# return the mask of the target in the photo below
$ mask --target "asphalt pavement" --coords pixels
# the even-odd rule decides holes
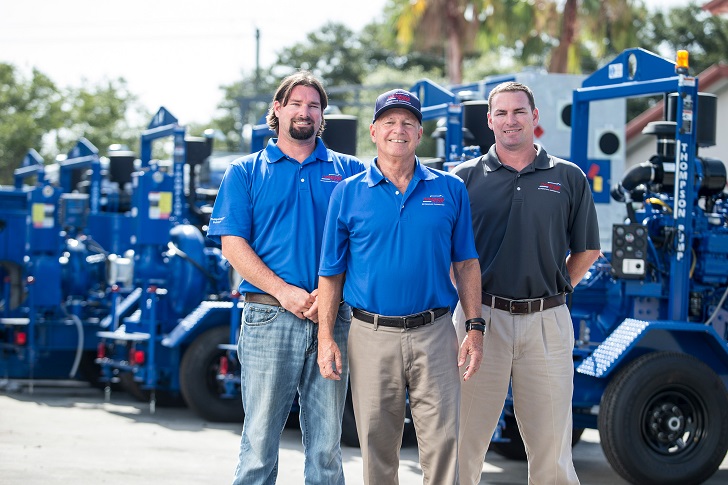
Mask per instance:
[[[107,402],[103,391],[80,384],[36,383],[31,391],[28,385],[10,386],[0,381],[0,481],[3,485],[88,484],[126,485],[131,484],[229,484],[235,467],[242,424],[208,423],[186,408],[157,408],[152,414],[147,403],[140,402],[122,392],[113,392]],[[574,449],[574,463],[582,485],[618,485],[626,483],[611,469],[602,452],[596,431],[588,429]],[[303,456],[300,431],[286,428],[282,436],[278,484],[288,485],[303,484]],[[481,484],[504,485],[527,484],[526,463],[504,459],[491,451],[485,460]],[[401,485],[422,484],[416,447],[406,447],[402,449],[399,473]],[[358,448],[342,447],[346,485],[363,485],[361,456]],[[728,484],[728,458],[706,485]]]

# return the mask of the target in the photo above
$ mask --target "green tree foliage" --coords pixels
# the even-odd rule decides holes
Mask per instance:
[[[461,83],[463,79],[462,65],[466,54],[472,52],[479,27],[480,2],[475,2],[468,0],[393,0],[392,15],[396,16],[397,43],[401,51],[408,51],[414,45],[426,52],[443,52],[449,81],[454,84]]]
[[[641,0],[566,0],[562,10],[557,10],[553,1],[550,9],[549,34],[555,40],[551,42],[554,46],[550,53],[548,72],[563,72],[574,73],[591,72],[597,67],[601,59],[610,58],[627,48],[639,45],[639,33],[645,26],[648,13]]]
[[[328,86],[347,84],[361,84],[367,71],[361,42],[353,32],[342,24],[334,23],[328,23],[319,30],[309,33],[306,37],[306,41],[284,49],[278,53],[277,65],[290,67],[291,71],[298,69],[306,69],[327,82]]]
[[[516,66],[544,66],[551,72],[581,73],[593,71],[598,65],[600,59],[636,45],[638,32],[645,26],[647,12],[640,0],[480,0],[391,0],[385,21],[396,33],[396,40],[401,53],[437,48],[446,53],[448,78],[452,84],[470,77],[457,65],[466,62],[468,58],[485,57],[491,59],[492,73],[498,73]]]
[[[126,81],[122,77],[114,80],[109,80],[95,86],[85,85],[79,88],[69,88],[63,108],[65,115],[62,129],[58,131],[57,140],[58,150],[68,151],[75,145],[79,137],[83,136],[99,149],[100,154],[104,155],[111,144],[123,144],[134,150],[138,150],[140,133],[145,127],[152,115],[140,105],[136,96],[129,91]],[[132,113],[138,118],[138,122],[130,122],[129,117]]]
[[[215,142],[215,150],[233,152],[249,150],[242,137],[244,125],[256,125],[266,113],[274,92],[282,76],[276,76],[274,72],[276,68],[262,69],[260,73],[247,74],[240,81],[220,87],[224,94],[222,101],[218,104],[216,116],[212,120],[211,127],[223,134],[225,141],[221,143]],[[286,75],[291,71],[285,69]]]
[[[658,12],[651,17],[651,29],[645,29],[642,36],[643,42],[652,44],[658,48],[660,53],[666,57],[674,59],[677,50],[685,49],[689,52],[691,73],[697,74],[714,64],[728,62],[728,20],[723,16],[713,16],[709,12],[703,11],[699,5],[692,3],[685,7],[674,8],[666,12]]]
[[[139,136],[151,116],[138,102],[136,96],[130,92],[124,80],[120,78],[94,86],[87,85],[62,91],[44,74],[35,69],[28,79],[12,65],[0,63],[0,165],[0,184],[10,184],[13,180],[13,170],[19,167],[29,148],[38,151],[47,163],[54,161],[58,155],[65,155],[76,143],[79,137],[85,136],[104,156],[109,145],[119,143],[127,145],[130,149],[138,150]]]
[[[438,79],[445,77],[445,69],[442,52],[433,51],[420,51],[414,45],[406,52],[397,44],[396,33],[396,22],[394,17],[389,17],[388,21],[371,23],[364,28],[358,36],[363,47],[364,62],[367,66],[367,76],[365,80],[367,84],[371,82],[372,73],[378,69],[398,71],[400,76],[408,72],[416,73],[421,72]]]
[[[62,97],[57,87],[47,76],[34,69],[29,80],[25,78],[11,65],[0,62],[0,144],[0,184],[12,184],[13,170],[19,167],[28,150],[32,148],[43,154],[43,137],[49,131],[59,126],[62,122]]]

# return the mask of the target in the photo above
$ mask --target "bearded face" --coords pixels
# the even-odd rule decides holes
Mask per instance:
[[[304,118],[300,118],[292,119],[289,128],[289,133],[292,138],[298,140],[305,140],[309,139],[315,135],[315,123],[309,116]]]

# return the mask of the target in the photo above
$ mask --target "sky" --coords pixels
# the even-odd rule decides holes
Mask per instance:
[[[0,0],[0,62],[13,64],[28,76],[34,67],[48,76],[60,87],[78,87],[84,84],[95,85],[108,79],[125,78],[129,88],[153,114],[162,105],[183,124],[207,122],[212,118],[223,94],[219,87],[240,80],[244,73],[253,73],[256,65],[256,28],[259,32],[260,67],[273,65],[278,51],[306,39],[306,35],[330,20],[344,24],[356,33],[372,20],[379,20],[387,0],[303,0],[209,0],[205,2],[185,0],[127,0],[123,2],[111,0]],[[679,0],[645,0],[649,8],[661,8],[688,4]]]

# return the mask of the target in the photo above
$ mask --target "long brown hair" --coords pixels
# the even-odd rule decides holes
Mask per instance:
[[[267,125],[277,134],[279,133],[279,121],[274,112],[274,102],[277,101],[283,106],[287,105],[292,91],[297,86],[305,86],[314,88],[319,92],[322,114],[322,121],[317,136],[319,136],[323,133],[325,124],[323,113],[328,104],[328,98],[322,83],[309,71],[302,70],[288,76],[282,80],[275,93],[266,118]]]

